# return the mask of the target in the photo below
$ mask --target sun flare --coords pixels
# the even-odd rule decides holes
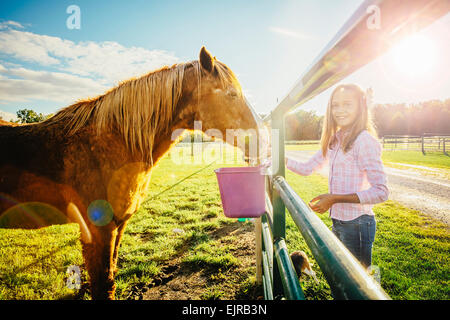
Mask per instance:
[[[437,51],[434,42],[428,37],[421,35],[414,35],[405,39],[393,48],[392,52],[393,62],[396,69],[406,75],[415,76],[423,75],[432,70],[436,63],[437,57]]]

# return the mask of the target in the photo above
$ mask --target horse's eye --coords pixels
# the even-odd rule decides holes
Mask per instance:
[[[232,97],[237,97],[237,92],[235,91],[230,91],[228,94]]]

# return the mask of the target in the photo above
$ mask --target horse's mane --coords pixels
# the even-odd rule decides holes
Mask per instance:
[[[92,99],[82,100],[57,112],[54,116],[42,123],[48,125],[58,122],[65,123],[68,135],[72,135],[88,125],[92,125],[99,133],[115,129],[119,131],[131,153],[140,152],[145,161],[152,162],[152,153],[154,140],[157,130],[168,131],[171,127],[174,112],[181,95],[185,69],[193,66],[197,77],[200,97],[201,77],[201,69],[199,61],[192,61],[186,63],[176,64],[171,67],[165,67],[147,74],[139,78],[133,78],[121,83],[104,94]],[[237,82],[235,75],[225,64],[215,61],[215,73],[223,85]]]

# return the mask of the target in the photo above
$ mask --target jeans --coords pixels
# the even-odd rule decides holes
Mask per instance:
[[[366,268],[370,266],[372,261],[372,246],[374,241],[376,229],[376,221],[374,216],[370,215],[363,215],[353,220],[344,221],[332,219],[333,224],[332,229],[333,232],[337,237],[361,263]]]

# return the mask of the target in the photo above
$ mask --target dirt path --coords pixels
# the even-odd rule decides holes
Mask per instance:
[[[416,168],[416,166],[404,165],[405,169],[394,168],[385,166],[385,170],[388,178],[388,187],[390,192],[389,199],[394,200],[406,206],[406,207],[420,211],[425,214],[433,217],[445,223],[450,226],[450,181],[446,178],[448,173],[443,170],[441,172],[437,169],[424,167]],[[305,162],[315,152],[307,151],[287,151],[285,155]],[[319,173],[328,177],[328,168],[323,168]]]

